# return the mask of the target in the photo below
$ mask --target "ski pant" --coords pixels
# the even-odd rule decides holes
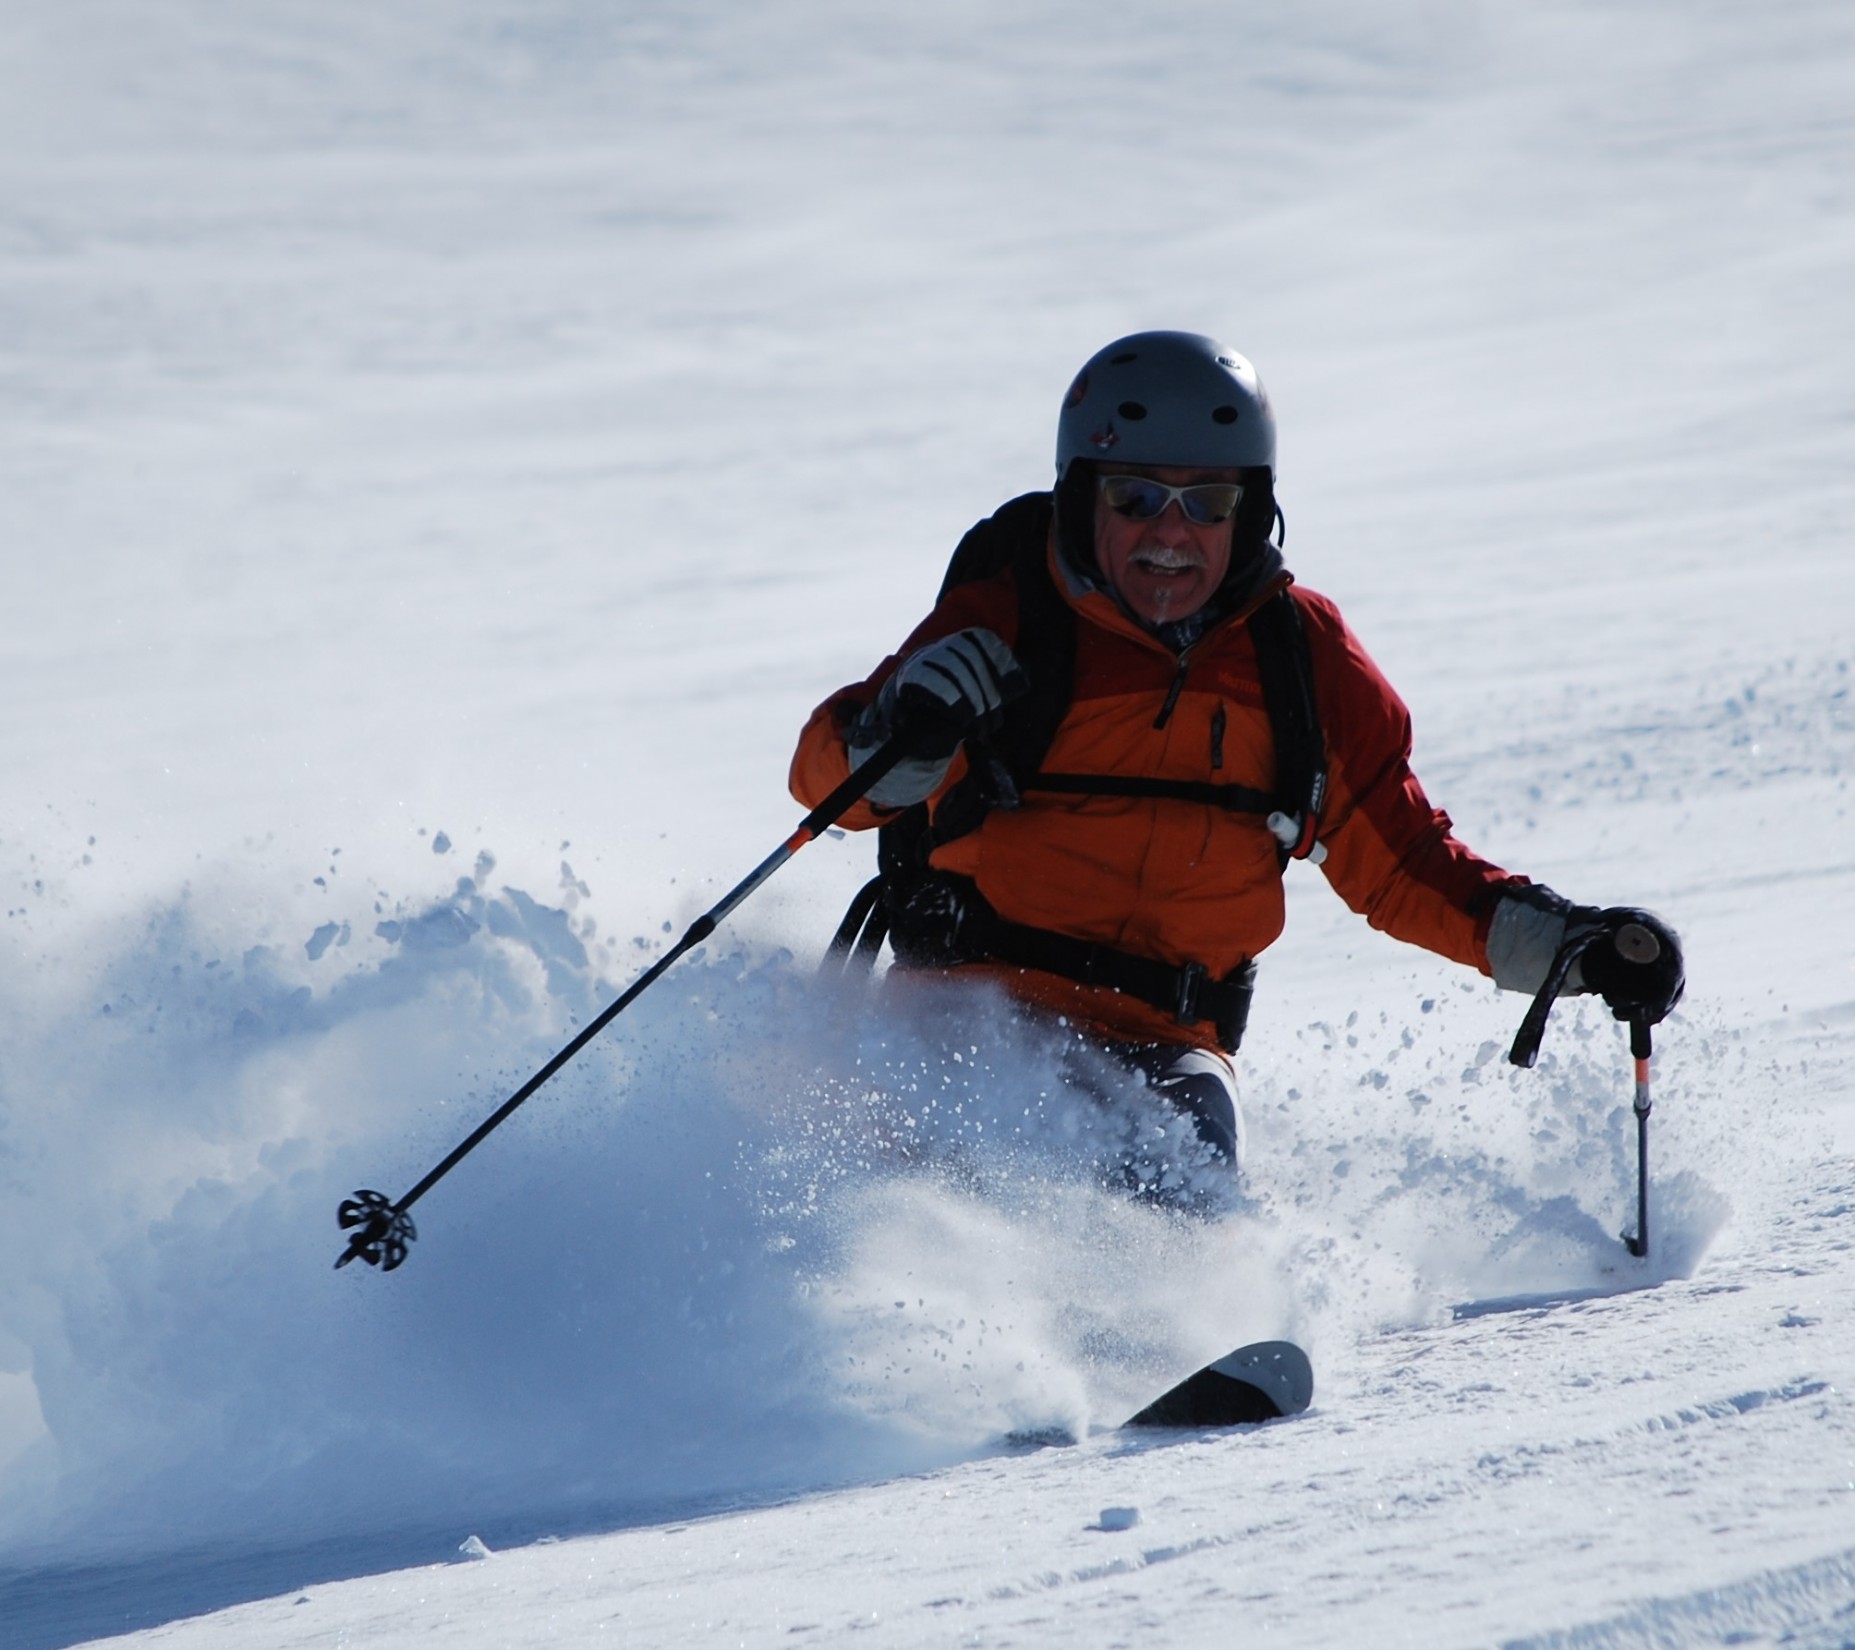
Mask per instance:
[[[1129,1078],[1189,1119],[1197,1138],[1207,1146],[1214,1161],[1228,1167],[1233,1177],[1240,1171],[1244,1152],[1244,1136],[1233,1066],[1222,1053],[1193,1046],[1166,1044],[1125,1044],[1084,1038],[1073,1045],[1066,1063],[1073,1081],[1111,1107],[1125,1099]]]
[[[1227,1169],[1234,1182],[1244,1156],[1244,1135],[1234,1069],[1223,1052],[1182,1044],[1121,1042],[1093,1036],[1037,1010],[1015,1005],[1028,1023],[1042,1025],[1060,1038],[1062,1065],[1069,1083],[1111,1109],[1125,1106],[1131,1089],[1143,1089],[1187,1118],[1215,1164]],[[956,978],[961,970],[894,968],[884,977],[883,992],[903,994],[904,1012],[923,1027],[944,1016],[949,1027],[964,1027],[974,1012],[973,1000]]]
[[[1197,1136],[1235,1173],[1242,1167],[1243,1134],[1234,1073],[1229,1061],[1217,1052],[1201,1048],[1160,1045],[1109,1045],[1107,1053],[1144,1077],[1153,1092],[1190,1118]]]

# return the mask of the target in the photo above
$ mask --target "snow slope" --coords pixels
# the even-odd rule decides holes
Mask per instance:
[[[1855,1642],[1854,1268],[1855,960],[1851,207],[1853,23],[1837,5],[1312,5],[948,6],[913,16],[836,3],[320,5],[72,2],[11,18],[0,60],[1,872],[7,877],[0,1080],[0,1644],[43,1650],[139,1628],[161,1644],[688,1642],[1124,1642],[1670,1645]],[[1521,1004],[1372,933],[1298,871],[1243,1060],[1252,1157],[1241,1208],[1212,1228],[1173,1223],[1094,1187],[1101,1121],[1058,1082],[1051,1049],[976,1004],[879,1012],[817,991],[810,969],[869,852],[846,840],[815,845],[418,1209],[421,1239],[399,1273],[335,1272],[334,1203],[357,1185],[399,1193],[791,827],[783,774],[796,726],[918,617],[963,526],[1046,476],[1056,399],[1082,357],[1147,324],[1213,329],[1256,358],[1280,412],[1291,565],[1341,602],[1416,713],[1419,769],[1472,844],[1581,898],[1655,904],[1690,941],[1690,1001],[1659,1038],[1652,1258],[1631,1262],[1633,1140],[1619,1035],[1592,1009],[1561,1007],[1536,1073],[1502,1064]],[[1322,1381],[1309,1417],[1236,1437],[1130,1441],[1099,1429],[1206,1356],[1275,1333],[1310,1346]],[[1000,1436],[1038,1424],[1076,1428],[1077,1448],[1014,1454]]]

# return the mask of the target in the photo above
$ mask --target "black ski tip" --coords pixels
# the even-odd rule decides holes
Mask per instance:
[[[416,1238],[416,1229],[409,1215],[379,1191],[363,1189],[341,1203],[338,1210],[338,1228],[353,1232],[346,1249],[334,1264],[337,1271],[357,1258],[384,1271],[394,1270],[405,1260],[410,1245]]]
[[[1196,1429],[1219,1428],[1259,1423],[1301,1413],[1311,1405],[1314,1386],[1313,1368],[1305,1353],[1291,1342],[1275,1341],[1247,1345],[1204,1367],[1122,1424],[1127,1427]]]

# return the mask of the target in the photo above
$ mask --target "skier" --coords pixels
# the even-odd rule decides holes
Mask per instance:
[[[1410,770],[1410,715],[1329,600],[1293,582],[1275,538],[1275,424],[1252,364],[1207,336],[1149,331],[1108,344],[1074,378],[1058,418],[1055,491],[1016,498],[966,536],[936,607],[866,680],[834,692],[807,721],[791,769],[791,791],[809,808],[897,733],[911,751],[842,822],[853,829],[883,827],[876,944],[886,924],[899,969],[994,977],[1027,1012],[1057,1020],[1186,1115],[1210,1156],[1236,1170],[1243,1137],[1232,1061],[1248,1014],[1256,960],[1284,927],[1283,869],[1291,856],[1315,860],[1340,896],[1375,927],[1491,976],[1499,988],[1538,992],[1569,933],[1599,936],[1570,971],[1566,990],[1599,992],[1616,1014],[1662,1018],[1684,987],[1679,941],[1664,922],[1634,907],[1586,908],[1478,856],[1457,840]]]

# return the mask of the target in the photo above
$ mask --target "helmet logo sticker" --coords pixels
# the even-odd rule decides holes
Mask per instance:
[[[1089,382],[1089,376],[1086,370],[1078,374],[1069,389],[1064,401],[1065,409],[1079,406],[1086,396]]]
[[[1108,451],[1118,442],[1118,436],[1111,423],[1102,429],[1091,434],[1088,439],[1092,445],[1101,451]]]

